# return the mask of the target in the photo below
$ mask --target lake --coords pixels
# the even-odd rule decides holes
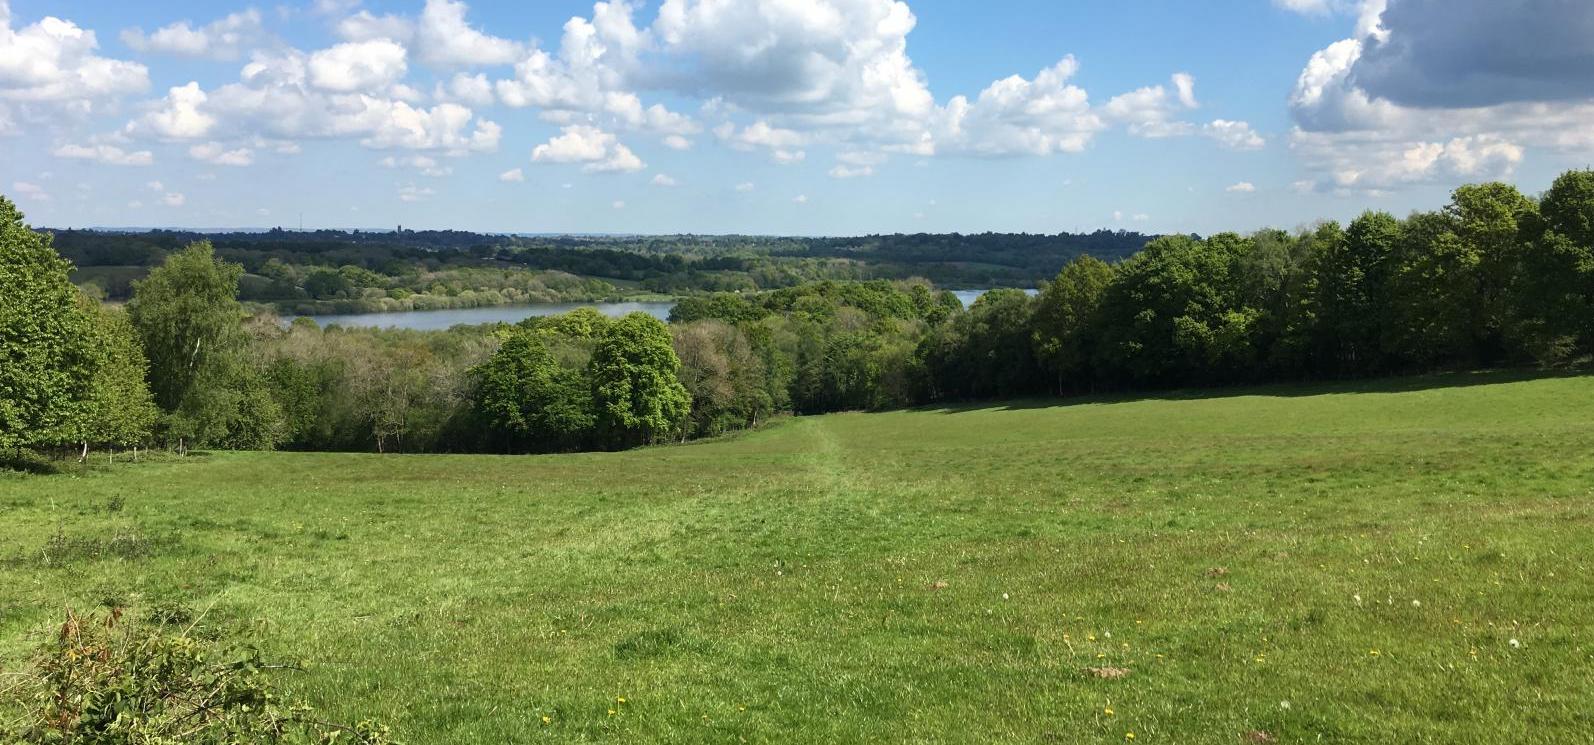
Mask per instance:
[[[596,302],[592,303],[556,303],[459,309],[425,310],[382,313],[308,315],[321,326],[337,325],[345,327],[384,328],[419,330],[444,330],[457,325],[477,325],[499,323],[515,323],[527,318],[562,314],[578,308],[592,308],[608,316],[617,317],[636,312],[643,312],[666,321],[675,302]],[[986,290],[958,290],[953,292],[967,308]],[[1035,290],[1026,290],[1033,295]]]

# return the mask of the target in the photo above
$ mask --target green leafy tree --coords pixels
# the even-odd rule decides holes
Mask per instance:
[[[1382,368],[1385,363],[1382,344],[1385,329],[1389,324],[1389,285],[1395,266],[1395,252],[1402,235],[1402,225],[1392,215],[1382,212],[1366,212],[1350,223],[1339,241],[1320,240],[1315,247],[1311,303],[1311,312],[1315,318],[1313,346],[1319,369],[1324,372],[1344,374],[1365,374]]]
[[[541,334],[517,328],[508,334],[500,348],[485,362],[471,371],[475,386],[474,406],[481,417],[499,435],[497,439],[513,450],[560,450],[578,447],[589,440],[595,421],[591,388],[580,371],[565,368],[555,358]]]
[[[681,363],[679,378],[693,400],[688,434],[692,436],[713,436],[729,430],[753,426],[772,415],[773,401],[768,391],[767,376],[763,361],[744,332],[739,328],[717,320],[704,320],[686,324],[673,324],[671,328],[674,348]]]
[[[1023,291],[1015,289],[998,289],[983,293],[957,322],[967,325],[963,337],[965,352],[971,359],[966,395],[973,397],[1013,396],[1033,392],[1037,387],[1038,370],[1032,339],[1032,318],[1036,302]]]
[[[1087,382],[1091,375],[1090,360],[1094,353],[1092,347],[1098,333],[1099,315],[1102,298],[1114,275],[1113,266],[1087,255],[1075,259],[1065,266],[1054,280],[1044,287],[1034,307],[1032,340],[1036,359],[1053,382],[1054,391],[1063,392],[1073,380],[1075,388]]]
[[[1482,302],[1480,285],[1481,257],[1477,246],[1458,235],[1452,220],[1442,213],[1419,213],[1411,216],[1405,223],[1400,262],[1392,276],[1389,313],[1394,322],[1387,326],[1384,348],[1399,363],[1427,368],[1461,361],[1472,362],[1480,357],[1476,335]]]
[[[1498,362],[1512,354],[1519,345],[1513,338],[1514,313],[1511,290],[1516,286],[1525,244],[1524,233],[1541,224],[1538,205],[1509,184],[1491,182],[1459,187],[1453,193],[1451,202],[1445,209],[1457,235],[1477,260],[1467,289],[1475,294],[1467,305],[1471,310],[1466,321],[1474,362],[1489,364]]]
[[[202,446],[242,449],[268,449],[280,442],[285,432],[280,411],[260,370],[255,369],[250,353],[250,341],[242,326],[243,311],[235,296],[243,267],[218,260],[209,242],[198,242],[173,255],[136,285],[128,313],[150,360],[150,386],[158,406],[167,413],[168,437]]]
[[[90,305],[84,309],[93,319],[95,339],[102,352],[102,363],[95,372],[86,412],[70,439],[83,443],[125,448],[148,442],[160,414],[146,382],[148,364],[136,334],[124,311]]]
[[[1281,230],[1260,230],[1248,238],[1248,248],[1237,260],[1235,280],[1238,306],[1256,310],[1255,325],[1250,329],[1251,343],[1266,372],[1278,375],[1299,375],[1303,367],[1304,338],[1297,331],[1303,324],[1301,299],[1309,279],[1310,237],[1294,236]]]
[[[1520,353],[1513,292],[1521,264],[1523,231],[1539,224],[1537,206],[1511,186],[1499,183],[1462,186],[1454,191],[1451,203],[1440,213],[1415,213],[1404,222],[1389,292],[1385,350],[1404,364],[1421,366],[1493,364]]]
[[[1188,236],[1171,236],[1151,241],[1145,250],[1119,267],[1117,278],[1102,298],[1104,342],[1098,349],[1098,363],[1127,381],[1158,385],[1178,385],[1232,380],[1252,375],[1257,352],[1251,342],[1251,333],[1260,313],[1242,305],[1235,278],[1237,264],[1250,248],[1250,241],[1233,234],[1220,234],[1204,242]]]
[[[351,297],[355,287],[343,273],[329,269],[319,269],[312,272],[305,278],[303,288],[306,294],[316,300],[324,300]]]
[[[1290,251],[1289,268],[1284,274],[1275,320],[1278,337],[1268,357],[1274,372],[1290,375],[1319,375],[1324,372],[1322,339],[1328,335],[1320,330],[1322,306],[1319,295],[1322,282],[1328,279],[1319,272],[1327,263],[1325,256],[1343,250],[1344,230],[1337,221],[1323,221],[1312,229],[1295,237]],[[1258,240],[1258,253],[1269,251],[1266,240]]]
[[[669,330],[661,321],[643,313],[632,313],[610,324],[603,331],[594,350],[589,368],[599,430],[612,444],[621,446],[653,442],[676,433],[689,415],[692,399],[678,379],[680,362],[673,348]]]
[[[1524,325],[1523,336],[1531,352],[1542,361],[1558,362],[1580,353],[1594,352],[1594,170],[1578,170],[1560,175],[1540,203],[1541,221],[1522,255],[1522,272],[1518,279],[1514,305]]]
[[[67,278],[71,266],[57,255],[47,237],[31,231],[12,202],[0,196],[0,449],[11,450],[41,444],[78,426],[87,412],[102,354],[92,322],[79,304],[79,294]]]
[[[534,317],[521,322],[519,326],[533,331],[545,338],[563,338],[569,341],[592,341],[598,339],[614,321],[593,308],[582,307],[564,313],[550,316]]]

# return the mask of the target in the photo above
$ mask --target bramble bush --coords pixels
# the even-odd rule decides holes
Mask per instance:
[[[118,607],[103,616],[69,613],[57,632],[41,646],[23,670],[0,678],[0,743],[71,743],[87,745],[229,745],[240,743],[283,745],[395,745],[387,727],[367,720],[350,725],[319,720],[308,705],[285,698],[274,686],[273,673],[295,666],[269,664],[251,647],[207,639],[191,624],[180,630],[164,622],[174,616],[167,612],[155,613],[150,622],[133,622]]]

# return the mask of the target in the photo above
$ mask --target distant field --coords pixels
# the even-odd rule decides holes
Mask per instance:
[[[113,297],[124,298],[130,295],[132,282],[143,279],[149,272],[149,267],[133,266],[92,266],[90,267],[75,267],[70,278],[72,282],[80,286],[96,283]]]
[[[283,680],[333,718],[378,717],[408,743],[607,742],[948,743],[1573,743],[1594,739],[1594,378],[1455,377],[1334,387],[1261,389],[1203,398],[1050,403],[793,419],[741,438],[617,454],[515,457],[224,453],[49,477],[0,475],[0,659],[14,661],[69,607],[178,601],[207,614],[206,623],[257,639],[273,656],[306,663]],[[84,545],[121,539],[132,559],[40,558],[53,534]],[[1099,679],[1089,668],[1128,670],[1119,679]]]

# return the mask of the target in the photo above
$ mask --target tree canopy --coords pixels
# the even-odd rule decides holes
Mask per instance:
[[[70,265],[55,253],[48,238],[29,229],[12,201],[0,196],[0,450],[44,444],[79,425],[88,412],[89,400],[103,355],[95,336],[92,320],[79,304],[79,294],[68,279]]]

